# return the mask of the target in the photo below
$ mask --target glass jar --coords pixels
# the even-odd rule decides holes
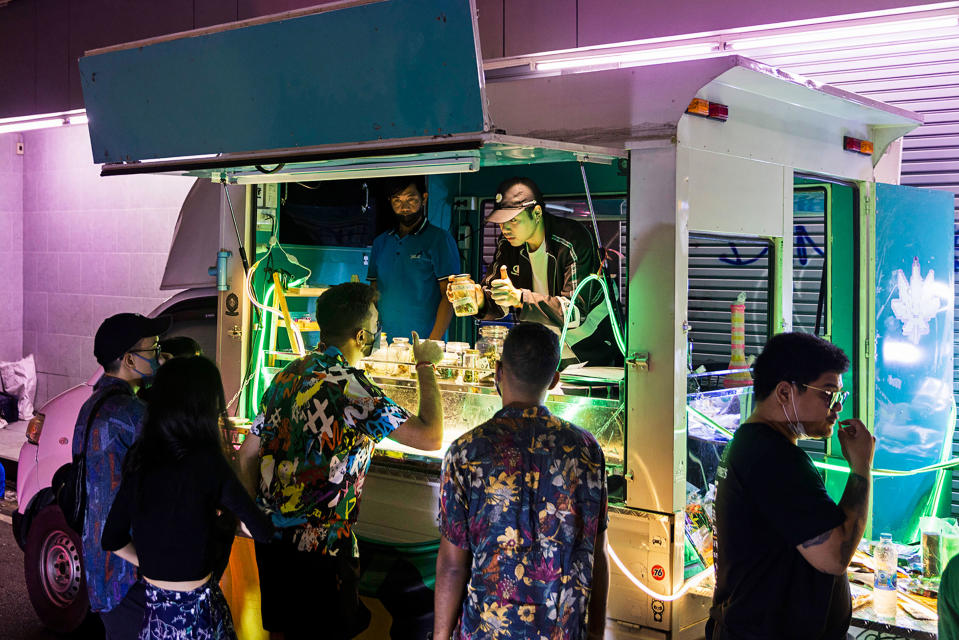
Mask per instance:
[[[448,353],[453,353],[458,355],[470,348],[469,343],[463,342],[454,342],[447,342],[446,344],[445,351]]]
[[[476,285],[469,274],[460,274],[451,277],[449,285],[454,313],[458,316],[469,316],[478,314],[478,310],[473,293]]]
[[[481,337],[477,342],[476,347],[482,357],[486,359],[488,368],[495,369],[496,364],[501,358],[505,339],[508,332],[508,328],[500,325],[486,325],[479,328],[479,332]]]
[[[479,373],[476,368],[478,363],[479,351],[475,349],[468,349],[462,353],[463,382],[469,384],[476,384],[479,380]]]
[[[412,354],[409,338],[405,338],[395,337],[389,348],[389,355],[391,375],[399,377],[409,377],[411,368],[410,365]]]
[[[447,380],[456,380],[458,373],[458,369],[460,362],[458,353],[444,353],[441,362],[437,365],[436,374],[438,379]]]

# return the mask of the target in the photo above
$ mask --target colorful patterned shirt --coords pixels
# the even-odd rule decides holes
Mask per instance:
[[[93,395],[82,406],[77,419],[72,442],[73,455],[79,455],[83,447],[88,418],[95,404],[106,394],[113,394],[103,404],[91,424],[86,459],[86,480],[87,504],[82,539],[84,566],[91,609],[95,611],[110,611],[117,606],[137,579],[137,567],[102,549],[100,541],[103,527],[121,482],[123,458],[140,432],[145,405],[135,397],[128,383],[116,377],[104,375],[95,385]]]
[[[293,544],[301,551],[313,551],[335,555],[343,553],[358,557],[357,542],[352,531],[365,478],[375,445],[408,419],[411,414],[391,400],[360,370],[349,365],[338,348],[330,347],[323,353],[313,352],[293,362],[277,375],[262,397],[259,415],[251,428],[252,433],[260,437],[260,482],[257,499],[260,506],[271,515],[285,542]]]
[[[607,528],[607,498],[604,453],[592,434],[554,416],[543,406],[527,409],[503,408],[489,421],[464,434],[450,446],[444,459],[439,514],[440,533],[453,544],[472,553],[471,576],[454,639],[500,639],[571,640],[586,637],[586,612],[591,590],[594,545],[597,534]]]

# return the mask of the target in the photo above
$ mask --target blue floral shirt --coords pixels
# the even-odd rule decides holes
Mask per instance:
[[[145,406],[133,393],[128,383],[118,378],[105,375],[95,384],[93,395],[83,405],[78,416],[72,443],[73,454],[78,456],[82,449],[87,422],[94,405],[107,393],[113,394],[103,404],[91,424],[86,459],[86,478],[87,506],[82,537],[84,565],[90,603],[92,611],[109,611],[116,607],[137,579],[136,567],[101,547],[101,536],[103,527],[121,482],[123,460],[128,450],[140,433]]]
[[[252,426],[251,433],[260,437],[260,479],[257,502],[272,518],[284,541],[293,544],[300,550],[358,557],[357,541],[352,531],[366,474],[376,445],[410,417],[409,413],[390,399],[359,369],[350,366],[337,348],[331,346],[323,353],[312,352],[293,362],[277,375],[262,397],[259,415]]]
[[[440,531],[447,541],[472,553],[471,575],[454,639],[527,639],[572,640],[586,636],[586,612],[591,590],[594,544],[597,536],[607,525],[607,498],[604,453],[592,434],[550,414],[544,406],[527,409],[503,408],[489,421],[464,434],[449,447],[443,463],[439,516]]]

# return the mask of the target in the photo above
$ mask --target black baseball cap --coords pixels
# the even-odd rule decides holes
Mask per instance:
[[[134,313],[121,313],[110,317],[103,321],[96,333],[94,344],[94,354],[99,364],[105,366],[117,360],[143,338],[160,335],[166,332],[172,323],[172,316],[163,316],[153,319]]]
[[[538,204],[542,205],[543,196],[533,181],[527,178],[512,178],[500,183],[495,197],[493,212],[487,217],[487,222],[500,224],[511,220],[524,210]]]

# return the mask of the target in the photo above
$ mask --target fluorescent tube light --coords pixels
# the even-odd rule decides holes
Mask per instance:
[[[433,175],[472,172],[479,171],[479,157],[458,159],[440,160],[405,161],[332,166],[328,167],[306,167],[281,170],[275,174],[249,173],[231,176],[230,181],[239,184],[256,184],[370,178],[426,174]],[[220,180],[214,177],[215,183]]]
[[[37,114],[5,118],[0,118],[0,134],[52,128],[69,124],[80,124],[79,118],[83,118],[82,123],[87,122],[84,108],[56,113]]]
[[[557,70],[617,64],[624,65],[641,62],[700,56],[713,53],[719,50],[719,44],[714,42],[686,45],[661,47],[599,55],[588,55],[571,58],[534,62],[535,69],[540,71]]]
[[[218,154],[214,153],[212,154],[203,154],[183,156],[156,158],[150,158],[141,160],[142,163],[153,163],[174,161],[191,160],[213,158],[218,156]]]
[[[959,26],[959,16],[947,15],[936,17],[884,22],[844,27],[796,31],[775,35],[728,40],[726,44],[728,49],[740,51],[748,49],[757,49],[788,45],[842,40],[881,35],[889,35]]]
[[[87,124],[89,120],[86,114],[71,116],[68,119],[68,124],[73,125],[78,125]]]
[[[0,134],[16,132],[22,132],[56,127],[64,125],[66,121],[64,118],[49,118],[51,119],[32,120],[3,125],[0,125]]]

